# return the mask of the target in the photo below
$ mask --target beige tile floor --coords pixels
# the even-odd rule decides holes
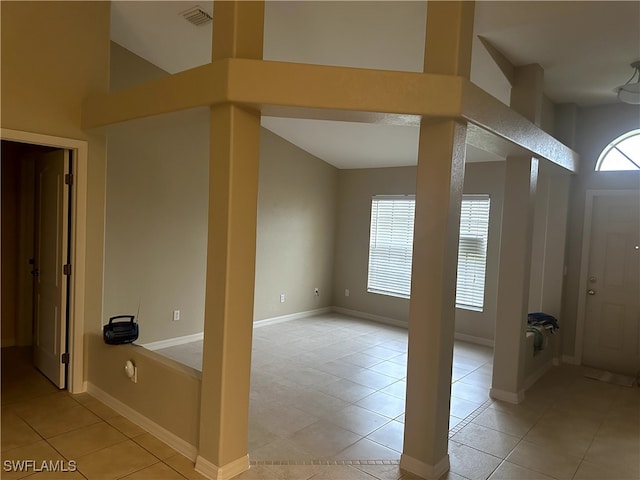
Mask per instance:
[[[264,406],[260,403],[261,394],[252,390],[252,442],[260,444],[260,433],[266,438],[264,446],[252,446],[254,453],[269,445],[279,457],[290,447],[297,448],[296,454],[306,454],[316,439],[326,453],[336,433],[331,424],[348,432],[337,434],[338,442],[355,441],[330,458],[349,457],[343,465],[304,465],[304,455],[293,457],[289,465],[273,465],[284,458],[251,455],[253,467],[237,479],[332,479],[393,480],[415,478],[400,471],[396,463],[353,462],[379,446],[397,454],[402,422],[394,401],[364,400],[376,394],[400,397],[402,378],[394,379],[399,373],[389,363],[376,371],[370,368],[388,362],[401,364],[403,341],[394,329],[358,322],[363,338],[347,339],[334,327],[333,355],[320,360],[308,337],[289,336],[289,343],[282,340],[284,324],[255,329],[254,368],[261,348],[275,356],[262,359],[266,384],[275,374],[267,365],[280,365],[279,356],[291,355],[298,340],[307,345],[307,370],[284,383],[293,389],[297,403],[289,416],[267,417],[281,397],[267,388]],[[451,470],[444,479],[576,479],[611,480],[640,479],[640,389],[621,387],[586,379],[579,367],[562,366],[549,372],[527,394],[527,399],[519,405],[487,401],[463,417],[450,433]],[[201,479],[190,461],[87,394],[73,395],[57,390],[28,364],[28,350],[2,349],[2,461],[16,459],[77,461],[78,471],[69,473],[0,472],[1,478],[104,479]],[[477,403],[476,391],[455,384],[481,386],[488,372],[482,366],[471,369],[480,359],[455,361],[453,390],[466,402]],[[390,378],[393,382],[360,370],[350,379],[337,373],[353,375],[344,357],[350,357],[351,364]],[[313,398],[312,386],[322,386],[320,401]],[[384,345],[389,334],[397,349]],[[465,350],[456,345],[458,359]],[[272,328],[281,332],[272,336],[267,330]],[[321,376],[318,372],[339,377],[334,379]],[[282,342],[269,349],[269,341]],[[370,344],[374,338],[382,339],[381,343]],[[324,370],[315,367],[330,364]],[[310,327],[319,331],[321,324]],[[362,391],[360,385],[373,391]]]
[[[328,314],[254,328],[250,417],[249,453],[253,460],[303,461],[320,459],[347,460],[399,460],[402,449],[406,382],[407,330],[335,314]],[[464,418],[488,401],[491,378],[492,352],[490,348],[462,342],[455,342],[450,427],[455,429]],[[202,341],[156,351],[197,369],[201,369]]]

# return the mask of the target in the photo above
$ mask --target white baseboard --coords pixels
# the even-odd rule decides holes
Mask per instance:
[[[498,389],[492,387],[489,394],[491,398],[515,404],[519,404],[524,400],[525,396],[524,390],[521,390],[516,393],[502,390]]]
[[[341,307],[334,306],[332,309],[333,312],[355,317],[373,321],[384,324],[404,328],[408,328],[408,323],[396,319],[354,310],[348,309]]]
[[[253,325],[255,329],[256,328],[279,323],[300,319],[332,312],[332,307],[324,307],[322,308],[294,313],[271,318],[254,321]]]
[[[185,336],[177,337],[172,338],[138,345],[152,351],[160,349],[184,344],[203,340],[204,336],[203,332],[198,333]]]
[[[563,363],[574,365],[581,365],[581,362],[574,356],[566,355],[562,355],[561,359],[562,363]]]
[[[494,348],[494,340],[460,333],[455,333],[454,339],[458,340],[463,341],[470,343],[491,347]]]
[[[195,461],[197,454],[197,447],[190,444],[176,435],[138,412],[93,384],[89,382],[87,385],[87,392],[118,413],[147,431],[177,451],[191,460]]]
[[[407,456],[406,454],[402,454],[400,461],[400,468],[420,477],[426,479],[431,479],[435,480],[439,478],[450,469],[449,455],[448,454],[435,465],[427,464],[412,457]]]
[[[205,476],[213,480],[228,480],[250,469],[249,457],[247,455],[236,460],[226,465],[219,467],[209,461],[198,455],[195,462],[195,470]]]

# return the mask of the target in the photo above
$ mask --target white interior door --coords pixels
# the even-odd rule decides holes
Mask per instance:
[[[64,273],[64,266],[67,259],[68,239],[68,190],[65,184],[65,174],[68,170],[69,162],[69,153],[63,149],[41,155],[35,162],[35,232],[34,297],[34,365],[60,388],[65,388],[65,366],[62,360],[62,354],[66,352],[67,278]]]
[[[583,354],[583,363],[590,366],[624,374],[636,374],[640,369],[640,193],[631,193],[623,195],[606,195],[593,197],[592,226],[585,314]]]

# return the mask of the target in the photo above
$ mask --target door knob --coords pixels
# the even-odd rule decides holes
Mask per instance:
[[[588,294],[593,296],[594,295],[596,294],[596,291],[592,289],[589,289],[587,292]]]
[[[35,268],[37,269],[32,270],[31,273],[34,277],[35,277],[39,276],[40,272],[39,273],[39,269]]]

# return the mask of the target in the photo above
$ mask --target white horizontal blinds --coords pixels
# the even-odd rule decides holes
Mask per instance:
[[[403,196],[372,196],[369,262],[368,275],[368,292],[383,294],[405,298],[409,298],[410,293],[414,219],[415,213],[415,197],[411,195]]]
[[[486,257],[488,238],[488,228],[490,205],[489,195],[463,195],[461,211],[459,249],[457,275],[456,307],[482,311],[484,302],[484,294],[486,263]]]

